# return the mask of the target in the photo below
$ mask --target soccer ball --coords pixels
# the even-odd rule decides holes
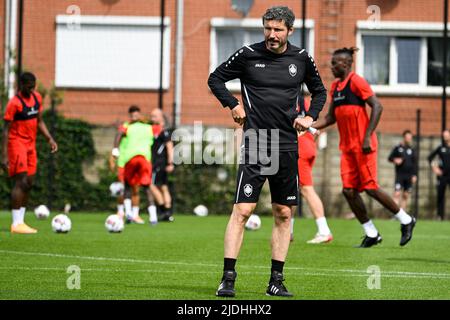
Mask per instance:
[[[208,215],[208,208],[206,206],[202,205],[197,205],[193,210],[194,214],[198,215],[196,216],[204,217]]]
[[[52,221],[52,228],[54,232],[59,233],[68,233],[71,229],[71,221],[69,217],[67,215],[63,214],[59,214],[53,218]]]
[[[50,213],[49,209],[44,205],[39,205],[39,206],[35,208],[34,212],[37,219],[46,219],[49,217]]]
[[[111,193],[111,196],[116,197],[123,195],[124,191],[124,187],[123,183],[119,182],[113,182],[110,186],[109,188]]]
[[[105,226],[108,231],[112,233],[119,233],[123,231],[124,227],[124,223],[122,219],[116,214],[111,214],[113,215],[108,216],[105,222]]]
[[[260,229],[261,225],[261,220],[259,216],[255,214],[252,214],[247,221],[245,225],[245,228],[248,230],[252,230],[252,231]]]

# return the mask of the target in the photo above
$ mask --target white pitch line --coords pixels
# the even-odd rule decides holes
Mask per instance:
[[[0,250],[0,253],[23,255],[40,256],[52,257],[70,259],[80,259],[98,261],[111,261],[116,262],[139,263],[175,265],[192,266],[209,267],[220,268],[222,265],[214,264],[193,263],[187,262],[148,260],[125,258],[98,257],[58,254],[53,253],[31,252],[5,250]],[[356,276],[367,276],[368,272],[364,270],[344,269],[329,269],[317,268],[295,267],[285,267],[285,270],[302,270],[304,275],[333,275],[338,273],[359,274]],[[388,271],[382,270],[383,276],[390,277],[425,278],[433,278],[450,279],[450,273],[432,273],[418,272],[396,271]],[[240,265],[241,268],[248,268],[267,269],[267,266],[262,266]]]
[[[119,269],[97,268],[82,268],[81,271],[84,272],[109,272],[138,273],[154,273],[156,270],[142,269],[143,270],[135,269]],[[347,273],[348,274],[325,273],[312,272],[292,273],[287,273],[291,276],[316,276],[339,277],[367,277],[367,274],[362,274],[361,270],[361,274]],[[36,271],[51,271],[66,272],[66,268],[46,267],[0,267],[0,270],[13,270]],[[158,273],[176,274],[218,274],[218,272],[209,272],[170,270],[158,270]],[[442,277],[434,276],[399,275],[386,274],[382,273],[380,277],[387,278],[417,278],[421,279],[426,278],[436,278],[440,279]],[[239,274],[244,275],[267,275],[267,272],[239,272]],[[448,279],[445,276],[444,279]]]

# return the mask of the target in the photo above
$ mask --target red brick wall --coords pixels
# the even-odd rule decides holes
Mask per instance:
[[[182,124],[190,124],[196,120],[202,120],[207,124],[229,126],[233,125],[228,109],[224,110],[210,92],[206,84],[209,73],[210,55],[210,21],[211,17],[240,18],[240,15],[231,9],[231,1],[219,0],[185,0]],[[333,79],[329,69],[330,52],[338,47],[355,45],[356,35],[356,20],[366,20],[369,15],[366,11],[368,5],[376,4],[381,6],[381,20],[420,21],[442,21],[441,0],[348,0],[344,1],[308,0],[307,17],[314,20],[315,58],[327,88]],[[59,14],[66,14],[67,7],[75,2],[67,0],[25,0],[24,53],[23,61],[26,68],[35,72],[47,88],[54,81],[55,71],[55,17]],[[65,90],[64,103],[60,108],[67,116],[80,118],[99,124],[111,124],[126,117],[126,109],[131,104],[138,104],[147,112],[157,106],[158,92],[90,90]],[[421,107],[427,122],[423,125],[427,133],[437,134],[440,127],[440,98],[390,97],[379,95],[380,99],[385,108],[379,130],[393,133],[400,132],[406,127],[411,127],[416,108]],[[76,4],[81,8],[81,15],[125,15],[160,16],[159,0],[121,0],[112,5],[104,4],[117,2],[109,0],[77,0]],[[166,0],[166,13],[171,19],[171,85],[164,97],[164,109],[170,116],[172,111],[175,77],[174,73],[175,63],[176,0]],[[280,3],[276,0],[256,0],[248,16],[252,18],[260,18],[267,7]],[[283,4],[290,6],[294,11],[297,18],[301,18],[300,0],[284,0]],[[3,44],[3,33],[4,20],[0,27],[0,40]],[[4,1],[0,1],[0,12],[4,12]],[[330,27],[330,23],[337,23],[337,28]],[[3,45],[0,54],[3,58]]]
[[[77,0],[76,2],[69,0],[25,0],[24,49],[23,62],[25,67],[35,72],[38,78],[48,88],[54,80],[55,72],[55,38],[56,34],[55,23],[55,17],[59,14],[66,14],[67,7],[75,3],[80,7],[82,15],[124,15],[147,16],[160,16],[159,1],[137,0],[122,0],[113,5],[105,5],[109,0]],[[59,108],[68,116],[80,118],[99,124],[111,124],[126,117],[126,112],[130,104],[138,104],[147,113],[158,105],[158,91],[149,92],[117,91],[112,92],[105,90],[90,91],[86,90],[66,90],[64,96],[64,104]],[[174,54],[172,49],[171,60],[171,88],[164,95],[164,109],[171,114],[173,99],[174,64]],[[166,0],[166,16],[171,17],[171,24],[172,40],[175,36],[175,0]]]

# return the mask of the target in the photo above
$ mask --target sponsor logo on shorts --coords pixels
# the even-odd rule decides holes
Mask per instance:
[[[253,189],[252,185],[248,184],[247,183],[244,187],[244,190],[243,188],[245,196],[250,197],[252,195]]]
[[[289,196],[288,195],[287,200],[296,200],[296,196]]]

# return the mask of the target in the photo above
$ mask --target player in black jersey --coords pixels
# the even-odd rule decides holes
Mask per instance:
[[[394,163],[395,167],[395,184],[394,199],[399,206],[405,210],[407,210],[408,199],[409,199],[413,186],[417,180],[417,163],[416,152],[412,145],[413,139],[413,133],[409,130],[405,130],[402,135],[403,137],[403,141],[393,148],[388,158],[390,162]]]
[[[255,208],[263,185],[268,178],[271,192],[273,213],[275,221],[272,234],[272,266],[270,279],[266,294],[280,296],[293,296],[283,284],[283,268],[290,241],[290,218],[291,210],[298,202],[297,134],[308,129],[317,118],[326,100],[326,92],[313,59],[305,50],[294,46],[288,42],[288,38],[293,32],[294,14],[289,8],[279,6],[268,9],[263,17],[265,41],[242,47],[210,75],[208,84],[214,94],[224,107],[230,108],[234,121],[243,126],[244,133],[240,164],[238,172],[235,204],[225,233],[224,271],[221,283],[216,293],[219,296],[235,296],[234,283],[236,278],[235,265],[242,243],[245,224]],[[312,96],[311,106],[305,117],[298,117],[297,105],[303,82]],[[240,78],[243,104],[226,89],[225,82]]]
[[[447,186],[450,185],[450,131],[445,129],[442,133],[442,139],[443,143],[439,146],[429,155],[428,160],[429,161],[433,171],[436,176],[438,181],[437,187],[438,199],[437,197],[438,214],[442,221],[444,220],[445,214],[445,194]],[[432,162],[437,155],[439,159],[438,163]]]

